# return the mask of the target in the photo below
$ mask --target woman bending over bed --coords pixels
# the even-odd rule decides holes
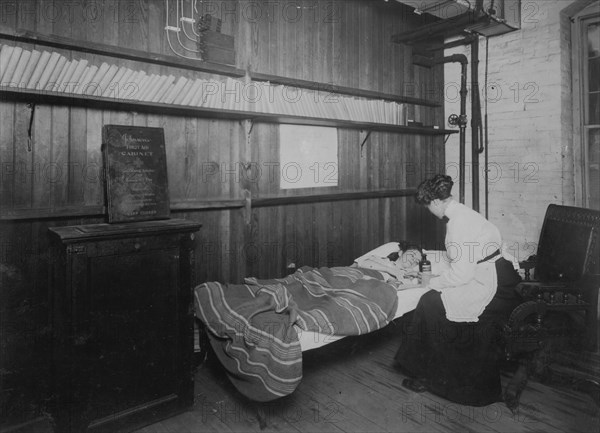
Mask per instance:
[[[501,236],[497,227],[478,213],[454,200],[451,194],[453,183],[449,176],[438,175],[419,184],[415,199],[437,217],[448,219],[445,243],[447,259],[436,269],[433,261],[433,275],[427,287],[431,289],[423,295],[413,313],[408,329],[403,333],[400,347],[395,358],[399,368],[410,378],[403,381],[404,386],[416,392],[429,391],[456,403],[477,406],[487,405],[502,400],[499,363],[497,322],[506,317],[518,303],[513,288],[521,280],[512,263],[504,258],[501,252]]]

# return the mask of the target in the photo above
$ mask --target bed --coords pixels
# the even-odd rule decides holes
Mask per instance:
[[[392,320],[394,320],[415,309],[420,298],[428,289],[416,286],[396,291],[397,301],[396,310]],[[345,336],[339,335],[328,335],[312,331],[302,330],[298,325],[293,326],[297,332],[302,352],[318,348],[342,339]]]
[[[420,298],[428,289],[420,287],[412,279],[396,280],[377,270],[362,268],[355,265],[346,267],[302,268],[284,278],[268,279],[247,278],[243,284],[223,284],[216,282],[206,282],[194,288],[195,315],[203,325],[213,350],[235,387],[244,395],[254,401],[270,401],[291,394],[302,380],[302,352],[318,348],[351,335],[362,335],[378,330],[415,308]]]

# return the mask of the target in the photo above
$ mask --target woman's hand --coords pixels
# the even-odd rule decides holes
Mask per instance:
[[[419,274],[419,278],[420,282],[423,287],[427,287],[429,284],[432,276],[430,272],[424,273],[420,272]]]

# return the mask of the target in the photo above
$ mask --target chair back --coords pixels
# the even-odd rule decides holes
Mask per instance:
[[[548,206],[540,235],[537,253],[537,261],[534,276],[536,280],[546,282],[560,281],[567,282],[577,281],[585,274],[600,274],[600,249],[599,245],[600,229],[600,211],[589,209],[552,204]]]

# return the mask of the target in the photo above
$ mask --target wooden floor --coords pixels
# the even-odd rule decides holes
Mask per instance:
[[[564,387],[553,387],[531,381],[522,396],[520,409],[513,415],[502,402],[479,408],[457,405],[427,393],[417,394],[404,389],[400,384],[403,376],[391,366],[398,341],[395,327],[393,323],[385,329],[367,337],[348,338],[319,349],[304,353],[304,380],[292,395],[271,403],[256,405],[241,397],[230,383],[216,361],[203,364],[197,371],[195,404],[192,410],[137,431],[136,433],[184,433],[216,431],[235,432],[481,432],[600,432],[600,409],[589,395]]]

